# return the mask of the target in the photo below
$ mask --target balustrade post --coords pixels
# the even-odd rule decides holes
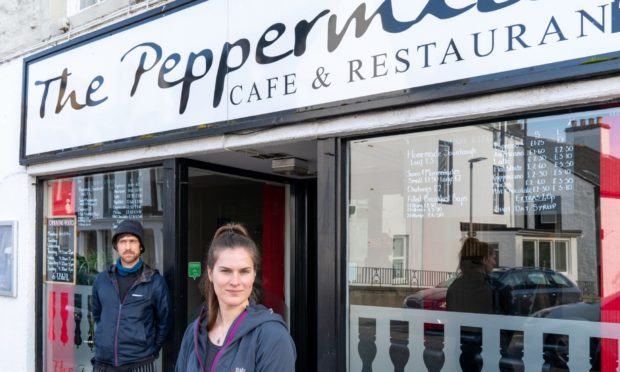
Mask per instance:
[[[390,320],[390,341],[391,345],[389,349],[390,360],[394,366],[394,372],[404,372],[405,367],[409,361],[410,353],[408,346],[409,340],[409,322],[406,321]]]
[[[375,343],[376,339],[376,319],[359,317],[359,336],[358,350],[362,364],[362,372],[372,372],[372,365],[377,353],[377,348]]]

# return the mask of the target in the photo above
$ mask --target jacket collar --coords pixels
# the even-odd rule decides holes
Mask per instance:
[[[140,276],[136,281],[136,283],[150,282],[155,274],[158,273],[158,270],[152,268],[144,262],[142,272]],[[109,266],[108,271],[108,275],[111,279],[115,279],[115,274],[117,270],[116,263],[114,263]]]

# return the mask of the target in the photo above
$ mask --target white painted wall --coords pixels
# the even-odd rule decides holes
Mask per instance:
[[[17,59],[8,63],[0,64],[0,137],[0,220],[18,221],[18,240],[16,245],[17,257],[17,298],[0,297],[0,367],[0,371],[33,371],[35,358],[34,352],[35,342],[35,233],[35,195],[34,178],[27,175],[26,168],[19,165],[19,151],[22,59]]]

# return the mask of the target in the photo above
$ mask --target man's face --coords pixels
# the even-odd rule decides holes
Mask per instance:
[[[125,234],[118,237],[116,247],[121,261],[121,265],[126,268],[131,268],[137,263],[141,253],[140,240],[135,236],[131,234]]]

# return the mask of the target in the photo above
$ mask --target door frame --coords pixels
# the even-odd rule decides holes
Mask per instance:
[[[308,289],[311,282],[309,263],[311,258],[308,254],[316,248],[316,218],[311,218],[316,212],[316,179],[296,179],[262,173],[184,158],[164,160],[164,247],[171,247],[164,250],[164,272],[168,282],[171,295],[175,300],[173,304],[174,316],[174,326],[170,338],[163,351],[163,370],[172,370],[174,365],[184,332],[188,323],[187,314],[187,251],[186,253],[188,226],[187,216],[189,175],[189,167],[215,172],[226,176],[247,178],[262,182],[275,182],[289,186],[290,191],[288,203],[288,224],[290,240],[289,274],[290,332],[297,349],[297,371],[312,371],[311,365],[316,359],[316,342],[313,327],[313,295]]]

